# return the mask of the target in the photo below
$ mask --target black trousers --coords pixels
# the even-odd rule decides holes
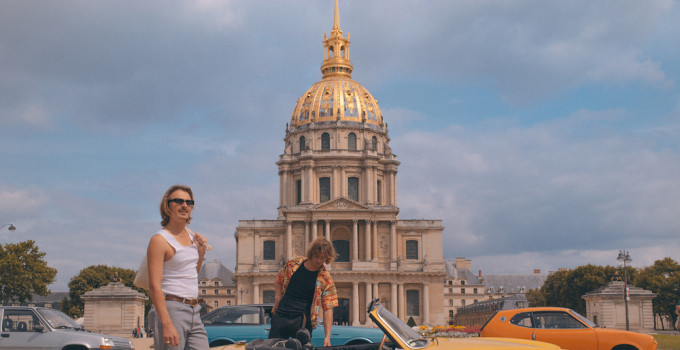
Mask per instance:
[[[307,328],[311,335],[313,329],[312,328],[310,315],[298,314],[288,314],[277,311],[272,315],[270,332],[268,338],[289,338],[294,337],[299,329]]]

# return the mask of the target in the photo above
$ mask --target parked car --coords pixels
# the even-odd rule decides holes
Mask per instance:
[[[555,344],[565,349],[572,350],[657,350],[657,341],[650,335],[622,330],[599,328],[587,318],[568,308],[546,307],[537,307],[497,311],[481,329],[481,337],[506,337],[538,340]]]
[[[129,339],[89,332],[85,330],[65,314],[57,310],[39,307],[7,306],[0,306],[0,318],[2,322],[0,337],[0,349],[61,349],[84,350],[88,349],[133,350],[133,345]]]
[[[357,345],[338,345],[322,348],[324,350],[394,350],[400,349],[405,350],[496,350],[500,349],[507,350],[560,350],[559,346],[542,342],[527,340],[499,338],[424,338],[405,323],[387,310],[375,299],[369,305],[368,312],[369,316],[378,327],[383,335],[380,342]],[[279,340],[274,345],[267,341],[256,341],[249,344],[239,343],[221,347],[215,350],[315,350],[309,345],[293,339],[289,340]]]
[[[202,317],[211,347],[232,344],[241,341],[250,342],[255,339],[268,338],[271,325],[271,314],[272,304],[256,304],[251,305],[223,306],[209,313]],[[383,332],[376,328],[332,325],[331,345],[348,345],[372,343],[381,341]],[[316,330],[312,332],[312,345],[316,347],[323,347],[324,335],[322,326],[318,326]]]

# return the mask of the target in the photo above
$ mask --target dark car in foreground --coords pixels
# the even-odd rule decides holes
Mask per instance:
[[[0,330],[0,349],[43,349],[58,350],[62,349],[77,350],[99,349],[114,350],[133,350],[132,341],[124,338],[94,333],[85,330],[66,315],[60,311],[52,309],[39,307],[3,306],[0,309],[0,318],[2,322]]]
[[[267,338],[271,327],[271,314],[272,304],[255,304],[252,305],[223,306],[209,313],[202,317],[211,347],[233,344],[240,341],[250,342],[256,339]],[[349,345],[375,343],[381,341],[384,332],[376,328],[332,325],[331,345]],[[311,344],[316,347],[323,346],[324,331],[320,324],[312,333]]]
[[[482,328],[481,337],[506,337],[537,340],[558,345],[564,349],[573,350],[657,350],[657,342],[651,335],[615,329],[599,328],[587,318],[568,308],[548,307],[537,307],[498,311]]]

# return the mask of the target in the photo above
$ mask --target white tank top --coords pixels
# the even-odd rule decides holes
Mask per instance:
[[[158,232],[175,250],[175,254],[170,260],[163,262],[163,278],[161,284],[161,288],[163,293],[183,298],[190,299],[198,297],[198,281],[197,264],[199,256],[197,247],[193,240],[194,236],[192,232],[187,229],[191,237],[192,244],[188,246],[183,246],[176,240],[174,236],[163,229]]]

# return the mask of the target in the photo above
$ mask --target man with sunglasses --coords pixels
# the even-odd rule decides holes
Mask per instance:
[[[153,329],[155,350],[178,349],[209,349],[207,335],[200,317],[200,303],[198,299],[198,288],[197,277],[203,262],[208,242],[203,236],[194,233],[186,227],[191,221],[191,215],[194,205],[192,189],[186,186],[174,185],[167,190],[160,204],[161,224],[163,228],[151,238],[147,251],[149,290],[153,304],[149,314],[149,321]]]

